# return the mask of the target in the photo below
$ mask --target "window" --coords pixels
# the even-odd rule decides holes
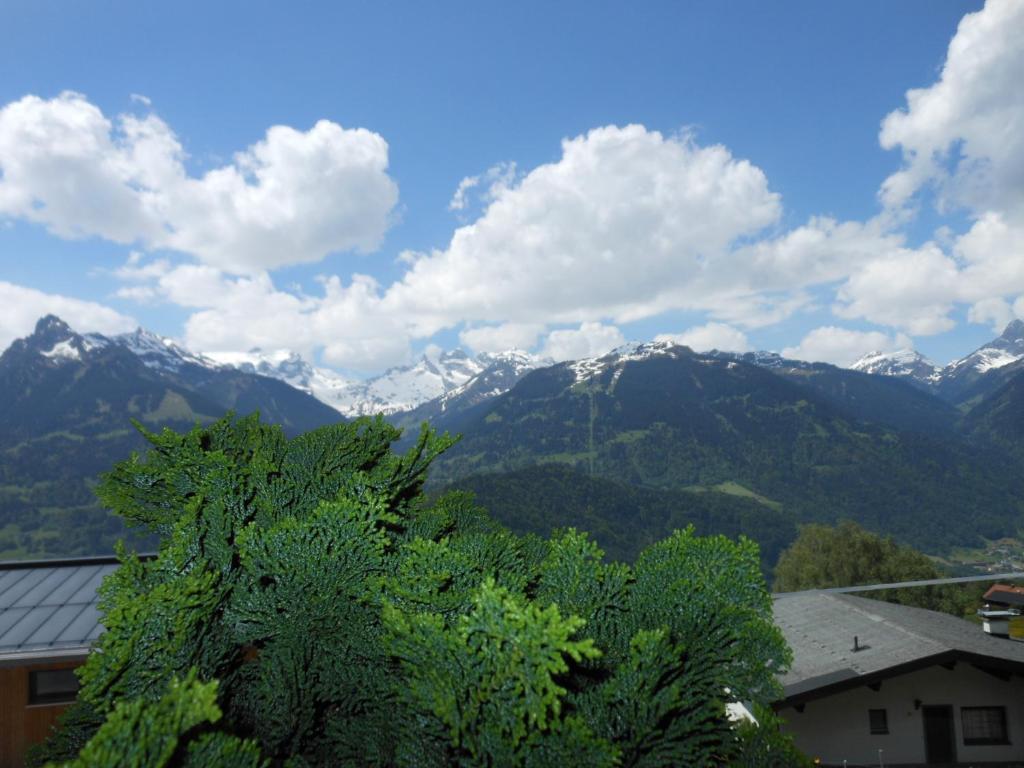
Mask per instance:
[[[73,669],[57,669],[53,670],[37,670],[29,672],[29,704],[50,704],[71,702],[75,700],[79,687],[79,681]]]
[[[887,718],[887,709],[868,709],[869,719],[869,729],[871,734],[876,735],[889,734]]]
[[[1001,706],[994,707],[962,707],[961,711],[964,745],[982,745],[1005,744],[1009,743],[1007,728],[1006,708]]]

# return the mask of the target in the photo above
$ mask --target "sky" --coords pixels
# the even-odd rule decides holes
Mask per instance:
[[[562,360],[599,354],[627,340],[672,339],[699,349],[767,350],[846,366],[868,351],[914,347],[941,364],[974,350],[1024,309],[1024,2],[931,0],[822,2],[374,2],[72,3],[8,0],[0,6],[0,346],[29,333],[38,317],[53,311],[79,330],[118,333],[140,325],[204,352],[290,349],[346,375],[363,378],[437,348],[497,351],[515,346]]]

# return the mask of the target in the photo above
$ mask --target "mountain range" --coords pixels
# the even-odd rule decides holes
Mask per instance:
[[[941,399],[897,379],[817,364],[757,359],[749,355],[703,354],[667,342],[628,347],[598,359],[563,363],[532,372],[486,410],[462,425],[463,440],[435,463],[434,481],[457,484],[461,477],[516,471],[543,464],[561,464],[584,476],[605,478],[643,488],[729,492],[779,505],[803,521],[833,521],[847,517],[933,552],[1017,533],[1024,509],[1019,454],[995,443],[984,429],[970,429],[960,411]]]
[[[1001,335],[968,355],[943,367],[938,366],[916,351],[904,349],[891,353],[874,352],[861,358],[850,367],[854,370],[903,379],[945,400],[966,410],[1005,384],[1018,373],[1024,370],[1024,321],[1014,320],[1008,324]]]
[[[363,381],[350,381],[331,371],[313,366],[296,353],[288,350],[267,354],[257,348],[245,353],[209,353],[205,358],[211,364],[233,367],[246,372],[276,378],[312,395],[348,418],[380,414],[388,416],[430,405],[423,412],[425,418],[436,410],[444,411],[446,399],[472,393],[469,397],[479,400],[505,392],[525,372],[552,362],[517,350],[496,354],[484,353],[471,357],[462,349],[425,354],[411,365],[390,368],[381,374]]]
[[[461,349],[425,355],[411,365],[395,367],[364,381],[353,381],[308,363],[297,353],[285,350],[267,354],[256,348],[246,353],[221,353],[191,354],[164,338],[163,344],[208,365],[228,365],[243,371],[276,378],[310,394],[350,418],[371,414],[398,415],[397,421],[406,425],[472,406],[504,392],[530,370],[552,366],[554,362],[516,349],[497,354],[482,353],[473,358]],[[850,366],[850,370],[903,380],[965,411],[1008,381],[1015,373],[1024,370],[1024,321],[1016,320],[1008,324],[1001,335],[966,356],[941,367],[913,349],[869,353]],[[760,351],[739,354],[712,350],[708,355],[742,361],[779,371],[792,372],[832,366],[784,358],[775,352]],[[638,344],[634,342],[611,352],[616,355],[626,355]]]
[[[472,489],[499,520],[519,531],[574,525],[592,531],[613,556],[627,558],[674,526],[692,523],[704,532],[746,533],[761,542],[768,562],[792,537],[800,521],[850,518],[932,552],[1017,533],[1022,519],[1024,437],[1024,323],[1012,323],[1000,337],[958,362],[940,369],[911,352],[865,357],[851,369],[787,359],[773,353],[698,352],[667,342],[629,344],[601,357],[555,364],[520,351],[471,357],[460,350],[431,354],[362,383],[347,380],[289,353],[199,354],[142,329],[117,337],[77,333],[50,315],[0,356],[0,395],[8,405],[0,415],[0,557],[106,552],[121,529],[96,506],[90,490],[97,474],[144,445],[128,418],[152,428],[182,429],[225,413],[257,410],[292,434],[340,419],[380,411],[394,424],[411,429],[423,421],[464,436],[458,445],[435,462],[430,487]]]
[[[121,532],[120,526],[98,507],[91,489],[98,474],[147,444],[129,421],[135,419],[149,429],[187,429],[197,421],[208,422],[231,410],[244,414],[259,409],[265,419],[281,424],[288,433],[297,434],[341,419],[339,414],[313,397],[279,380],[209,364],[204,358],[145,331],[114,337],[76,333],[57,317],[47,315],[38,322],[32,335],[16,341],[0,356],[0,486],[0,554],[89,553],[109,550],[114,537]]]

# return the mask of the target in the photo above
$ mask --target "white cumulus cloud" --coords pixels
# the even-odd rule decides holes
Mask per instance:
[[[314,294],[279,289],[267,272],[236,276],[204,264],[183,264],[163,269],[159,262],[130,261],[120,269],[129,271],[136,282],[123,290],[140,292],[142,298],[164,300],[193,310],[185,323],[184,340],[188,347],[203,352],[235,352],[258,347],[266,351],[296,350],[311,360],[319,353],[326,364],[363,372],[373,372],[409,361],[411,336],[402,320],[385,312],[379,299],[380,287],[372,277],[356,274],[346,283],[336,276],[321,278],[320,291]]]
[[[414,319],[418,333],[427,335],[461,321],[476,323],[574,323],[652,315],[662,310],[660,296],[672,294],[675,305],[705,301],[702,273],[716,270],[736,239],[756,233],[777,221],[782,209],[778,195],[770,191],[763,172],[745,160],[736,159],[722,146],[700,147],[689,137],[667,137],[638,125],[598,128],[562,143],[562,158],[534,169],[517,180],[492,185],[493,199],[477,220],[456,230],[445,250],[407,255],[411,265],[404,277],[388,289],[384,302],[393,310]]]
[[[851,276],[838,292],[835,312],[841,317],[864,318],[876,323],[898,327],[916,335],[928,335],[950,330],[956,323],[948,316],[964,286],[956,262],[932,243],[920,249],[896,249],[869,262]]]
[[[335,251],[372,251],[378,247],[389,225],[398,196],[397,186],[388,175],[388,145],[381,136],[365,129],[347,129],[323,119],[306,132],[282,125],[269,128],[264,139],[235,154],[233,161],[197,177],[186,172],[184,147],[169,126],[156,115],[107,117],[81,94],[66,92],[50,100],[30,95],[0,108],[0,216],[33,221],[66,238],[98,236],[113,242],[179,250],[217,268],[240,273],[316,261]]]
[[[655,341],[669,341],[687,346],[698,352],[707,351],[715,349],[724,351],[745,352],[751,348],[746,334],[732,326],[723,323],[711,322],[704,325],[691,328],[679,334],[661,334],[655,337]]]
[[[786,357],[815,362],[828,362],[843,367],[849,366],[865,355],[871,352],[889,352],[912,347],[912,340],[904,334],[889,334],[877,331],[859,331],[833,326],[823,326],[813,330],[806,335],[797,346],[783,349],[782,355]]]
[[[550,332],[545,341],[541,352],[541,356],[550,358],[556,362],[600,356],[625,343],[625,338],[617,327],[603,324],[599,322],[583,322],[578,328],[557,330]]]
[[[911,206],[923,192],[932,192],[938,211],[965,210],[974,222],[966,233],[952,239],[952,253],[944,257],[928,246],[919,255],[895,254],[870,266],[867,274],[852,277],[841,297],[848,305],[847,315],[865,316],[875,322],[890,322],[889,315],[902,315],[899,325],[915,333],[930,333],[953,327],[947,315],[953,304],[968,303],[970,321],[997,324],[1008,317],[1006,306],[1024,291],[1024,100],[1021,96],[1021,80],[1024,70],[1024,4],[1016,0],[989,0],[981,11],[964,16],[951,43],[938,81],[929,86],[908,91],[906,107],[889,114],[882,123],[880,141],[884,148],[901,150],[903,166],[883,183],[878,196],[891,210]],[[912,292],[906,307],[876,312],[885,302],[896,302],[895,285],[886,291],[883,284],[889,277]],[[880,288],[885,295],[872,296]]]
[[[114,334],[129,331],[137,327],[137,322],[132,318],[98,303],[45,292],[0,280],[0,351],[6,349],[14,340],[31,334],[37,321],[46,314],[54,314],[62,319],[78,332],[96,332],[106,334]]]
[[[533,348],[537,341],[538,337],[544,330],[544,326],[539,324],[525,323],[507,323],[496,326],[484,326],[465,329],[459,335],[460,342],[477,352],[488,352],[493,353],[505,351],[514,348],[526,350]]]
[[[882,185],[881,198],[890,206],[902,205],[925,184],[936,184],[944,201],[966,205],[975,210],[1024,209],[1024,99],[1020,97],[1021,76],[1024,71],[1024,4],[1016,0],[988,0],[983,10],[964,16],[950,45],[939,80],[931,86],[907,91],[907,108],[891,112],[882,123],[880,142],[885,149],[901,149],[905,166]]]

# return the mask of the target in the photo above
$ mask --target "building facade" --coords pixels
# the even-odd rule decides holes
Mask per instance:
[[[775,598],[775,618],[794,653],[794,666],[783,679],[785,698],[775,706],[800,749],[827,766],[965,765],[1024,765],[1024,643],[988,636],[979,625],[943,614],[845,595],[819,593]]]

